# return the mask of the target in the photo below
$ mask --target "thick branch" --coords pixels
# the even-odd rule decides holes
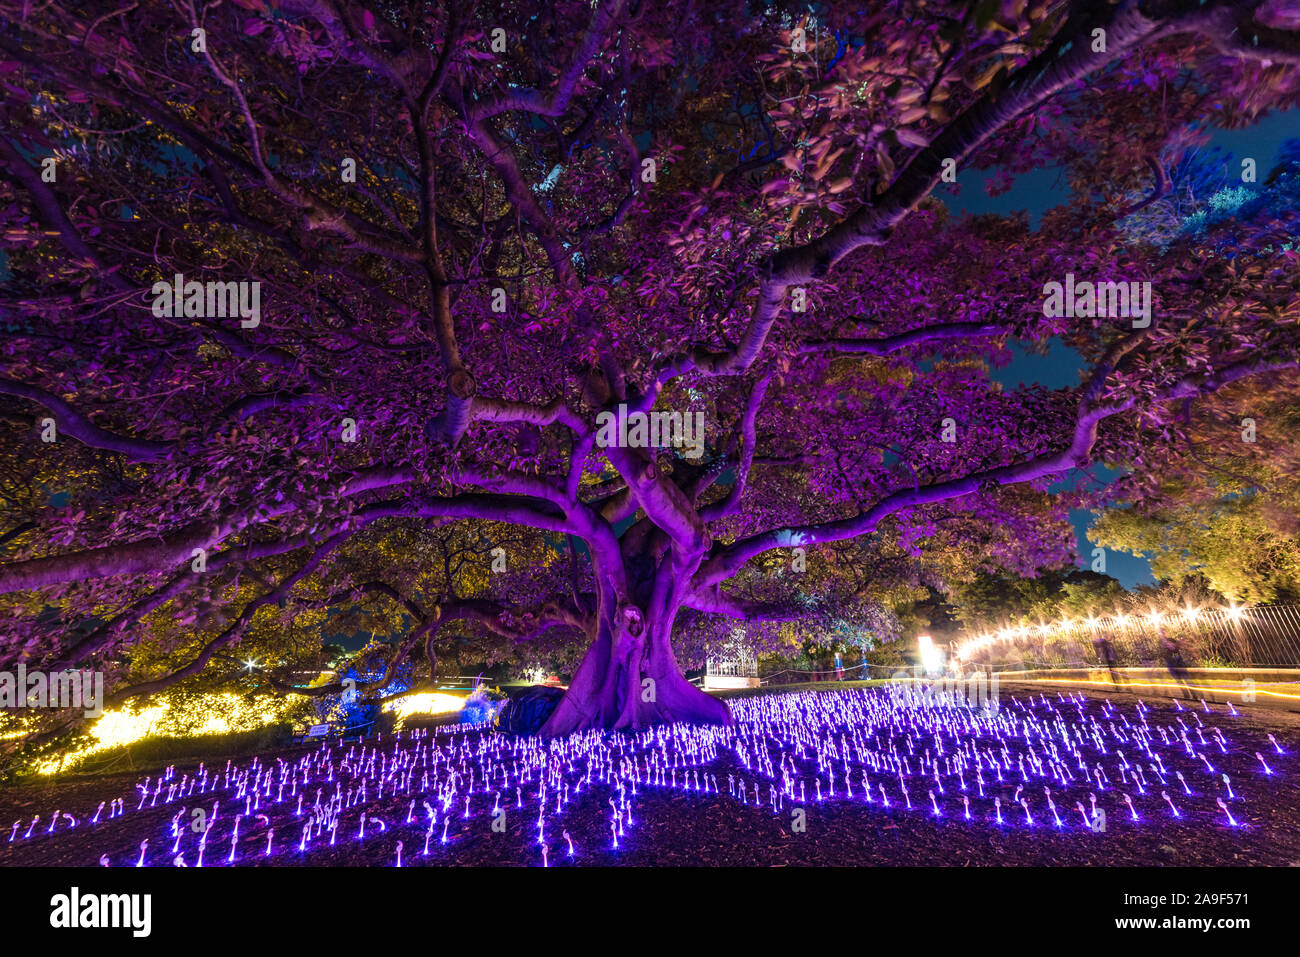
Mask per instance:
[[[703,564],[696,578],[696,590],[716,585],[734,575],[750,559],[771,549],[842,540],[871,533],[884,518],[902,509],[940,502],[972,494],[986,487],[1016,484],[1050,476],[1085,464],[1095,443],[1100,421],[1133,408],[1138,400],[1135,396],[1094,406],[1089,398],[1099,393],[1104,376],[1094,376],[1081,401],[1070,446],[1059,452],[1039,456],[1022,463],[991,468],[926,486],[899,489],[881,499],[870,508],[843,519],[799,527],[772,530],[739,540],[725,547]],[[1154,401],[1170,401],[1211,392],[1227,384],[1247,376],[1299,366],[1299,361],[1258,359],[1234,363],[1206,376],[1187,376],[1157,395]]]
[[[288,597],[294,587],[318,567],[327,556],[350,537],[351,532],[343,532],[332,536],[319,545],[303,565],[274,588],[248,603],[237,620],[219,635],[206,644],[198,656],[187,665],[162,678],[134,685],[115,693],[104,703],[106,708],[114,707],[131,698],[160,691],[187,677],[198,674],[220,649],[240,639],[244,630],[261,608],[281,601]]]
[[[37,403],[54,413],[57,431],[71,437],[88,446],[120,453],[133,461],[153,462],[163,459],[172,448],[172,442],[137,439],[119,435],[101,428],[56,395],[42,388],[6,379],[0,379],[0,393],[24,398]]]
[[[503,112],[518,110],[551,117],[558,117],[564,113],[585,69],[599,50],[616,19],[622,14],[625,4],[624,0],[603,0],[599,5],[580,41],[575,48],[554,89],[544,94],[536,90],[512,89],[500,95],[477,102],[468,111],[470,121],[476,124]]]

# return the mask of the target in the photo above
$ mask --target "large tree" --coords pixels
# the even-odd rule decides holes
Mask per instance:
[[[1292,375],[1297,363],[1296,261],[1275,218],[1248,221],[1249,250],[1226,260],[1196,234],[1163,245],[1127,238],[1114,224],[1168,189],[1161,151],[1206,115],[1235,126],[1297,103],[1300,41],[1283,3],[1176,0],[838,3],[819,4],[817,17],[736,1],[456,3],[275,0],[133,5],[2,0],[0,23],[6,240],[2,590],[8,597],[0,663],[110,665],[128,651],[151,615],[183,620],[192,605],[224,608],[161,677],[117,686],[118,701],[196,674],[279,607],[375,594],[408,612],[399,656],[455,615],[522,637],[552,626],[579,630],[591,644],[546,732],[728,719],[726,706],[686,683],[672,652],[680,613],[758,622],[801,618],[812,599],[754,568],[776,554],[794,572],[849,539],[911,553],[952,535],[992,566],[1039,568],[1066,553],[1059,505],[1043,495],[1053,477],[1101,458],[1150,469],[1181,405],[1248,377]],[[440,585],[429,606],[407,591],[429,557],[420,535],[460,523],[486,542],[510,526],[527,529],[538,570],[523,597],[459,598]],[[1024,217],[953,220],[932,192],[974,186],[981,166],[1014,172],[1055,164],[1072,192],[1032,230]],[[1002,391],[989,376],[1013,339],[1041,341],[1059,335],[1089,363],[1077,388]],[[1044,314],[1044,286],[1067,277],[1152,283],[1153,320]],[[601,423],[619,410],[704,415],[701,442],[673,449],[602,440]],[[158,308],[158,285],[184,281],[261,283],[258,316]]]

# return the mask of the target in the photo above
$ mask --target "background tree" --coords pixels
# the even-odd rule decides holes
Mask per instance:
[[[1167,465],[1158,475],[1135,476],[1121,483],[1118,502],[1100,513],[1088,536],[1100,546],[1148,555],[1155,576],[1175,583],[1203,577],[1213,589],[1232,600],[1252,602],[1293,601],[1300,599],[1300,519],[1300,397],[1293,383],[1278,383],[1268,390],[1238,386],[1186,410],[1183,441],[1169,450]]]

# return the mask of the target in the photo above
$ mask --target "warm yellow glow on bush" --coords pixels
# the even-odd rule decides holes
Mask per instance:
[[[442,714],[460,711],[466,700],[458,696],[442,693],[420,693],[406,696],[388,704],[387,709],[396,713],[397,719],[401,721],[414,714]]]
[[[185,737],[251,731],[282,720],[290,701],[269,698],[251,702],[243,696],[231,693],[200,696],[181,702],[164,703],[136,710],[129,707],[105,712],[89,729],[94,741],[40,765],[37,771],[47,775],[74,766],[86,757],[112,748],[128,745],[150,736]]]

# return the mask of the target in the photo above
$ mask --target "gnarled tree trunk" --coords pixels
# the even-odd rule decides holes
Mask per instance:
[[[647,619],[638,607],[604,592],[598,613],[596,637],[579,667],[563,700],[541,730],[543,737],[555,737],[592,728],[639,729],[665,723],[728,724],[732,719],[727,705],[690,684],[679,669],[670,644],[675,607],[669,614]]]

